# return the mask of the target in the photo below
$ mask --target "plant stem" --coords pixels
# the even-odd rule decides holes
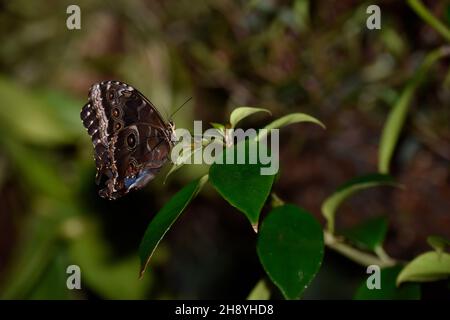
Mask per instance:
[[[285,203],[282,199],[278,197],[278,195],[274,192],[271,193],[272,198],[272,202],[271,204],[273,208],[280,206],[283,206]]]
[[[450,30],[429,11],[423,4],[420,0],[408,0],[409,5],[416,13],[418,15],[427,23],[432,27],[439,33],[448,41],[450,42]]]
[[[395,261],[390,258],[388,259],[382,258],[359,250],[343,242],[337,238],[333,235],[325,231],[324,234],[325,245],[326,245],[331,249],[345,256],[351,260],[363,266],[377,265],[381,268],[395,265]]]
[[[345,256],[351,260],[363,266],[378,265],[380,268],[392,266],[396,264],[395,260],[388,256],[381,246],[380,246],[375,249],[376,255],[371,254],[360,250],[346,243],[341,239],[337,237],[330,231],[324,230],[324,241],[326,246],[335,251]],[[281,205],[285,203],[276,193],[272,192],[272,206],[275,207]]]
[[[386,263],[394,265],[396,262],[386,253],[381,245],[380,245],[376,247],[374,251],[380,259],[386,262]]]

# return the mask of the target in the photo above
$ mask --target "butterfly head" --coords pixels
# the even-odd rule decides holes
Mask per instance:
[[[170,139],[173,145],[176,141],[178,141],[175,130],[176,130],[175,124],[171,119],[168,123],[169,132],[170,136]]]

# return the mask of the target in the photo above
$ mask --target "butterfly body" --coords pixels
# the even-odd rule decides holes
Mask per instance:
[[[89,93],[89,101],[82,109],[80,116],[88,132],[92,139],[97,172],[96,179],[97,184],[101,184],[105,180],[104,187],[99,191],[100,196],[109,199],[116,199],[135,189],[140,189],[152,180],[169,158],[174,139],[174,128],[172,122],[166,122],[153,104],[141,93],[136,89],[124,83],[116,81],[106,81],[92,85]]]

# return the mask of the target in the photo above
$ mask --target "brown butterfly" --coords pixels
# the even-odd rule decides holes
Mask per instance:
[[[170,152],[175,140],[174,126],[171,121],[166,122],[156,108],[144,95],[134,88],[124,83],[116,81],[103,81],[92,86],[89,92],[88,103],[83,107],[80,115],[84,125],[92,139],[97,173],[95,181],[98,185],[104,181],[104,186],[99,192],[100,196],[111,200],[116,199],[126,194],[131,190],[142,189],[148,182],[152,180],[169,158]]]

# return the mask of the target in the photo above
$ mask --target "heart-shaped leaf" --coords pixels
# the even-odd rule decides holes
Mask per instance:
[[[420,285],[411,283],[404,284],[398,288],[396,285],[396,279],[401,269],[400,265],[392,267],[381,269],[380,276],[380,289],[374,288],[369,290],[366,279],[362,282],[355,295],[354,299],[359,300],[415,300],[420,299],[421,295],[420,289]],[[376,276],[374,273],[372,276]],[[370,275],[366,276],[370,278]]]
[[[382,245],[387,231],[388,225],[386,217],[382,217],[384,216],[370,219],[352,228],[346,230],[341,233],[351,241],[360,246],[366,249],[373,250]]]
[[[61,114],[50,105],[53,102],[33,94],[30,90],[19,86],[5,78],[0,77],[0,94],[3,106],[14,106],[9,108],[5,107],[0,109],[0,126],[11,136],[15,142],[20,141],[28,142],[41,145],[55,145],[73,142],[82,132],[81,127],[76,127]],[[78,115],[78,109],[74,115],[72,107],[71,116]],[[64,106],[58,105],[59,108],[65,108],[67,104]]]
[[[232,128],[235,128],[238,122],[247,117],[255,113],[261,112],[265,112],[271,114],[270,110],[264,109],[265,108],[245,107],[241,107],[234,109],[230,116],[230,123]]]
[[[382,174],[372,174],[360,177],[351,180],[343,185],[335,192],[323,202],[321,209],[323,216],[326,218],[329,232],[334,234],[334,227],[335,215],[338,208],[343,201],[352,195],[361,190],[367,189],[372,187],[384,185],[395,185],[395,181],[391,176]]]
[[[69,201],[71,191],[70,188],[63,180],[56,169],[51,163],[48,158],[44,157],[43,154],[36,151],[30,148],[26,148],[21,144],[13,140],[0,136],[0,144],[2,151],[8,154],[13,164],[21,174],[21,178],[28,184],[28,186],[53,198],[61,199],[64,201]]]
[[[141,268],[140,275],[142,276],[149,262],[151,257],[157,246],[165,234],[190,202],[201,189],[209,177],[207,175],[190,183],[174,195],[156,215],[149,224],[139,247],[139,253],[141,264]]]
[[[264,220],[262,224],[257,245],[257,249],[260,260],[265,270],[271,279],[280,289],[284,296],[288,299],[296,299],[300,297],[303,292],[314,278],[320,267],[323,258],[324,248],[323,232],[321,226],[313,216],[305,210],[293,205],[283,205],[272,210]]]
[[[450,276],[450,254],[446,253],[440,253],[433,251],[427,252],[420,255],[406,265],[397,277],[397,285],[400,285],[401,283],[410,281],[415,282],[423,282],[434,281],[442,279],[445,279]]]
[[[216,162],[210,167],[209,176],[211,183],[223,198],[246,215],[254,228],[256,230],[260,212],[270,192],[274,179],[275,175],[261,175],[261,169],[265,167],[258,161],[254,164],[247,163],[243,164],[236,163],[235,160],[233,164],[227,163],[227,153],[230,152],[230,148],[234,148],[234,154],[236,155],[243,144],[245,144],[246,155],[257,150],[257,146],[261,148],[263,144],[259,144],[254,141],[241,141],[234,146],[226,149],[217,157],[222,157],[222,164]]]
[[[450,42],[450,28],[444,23],[440,21],[438,17],[435,16],[433,12],[429,10],[427,6],[422,2],[426,1],[416,0],[408,0],[407,2],[411,9],[415,11],[416,14],[444,38],[448,42]],[[450,7],[447,5],[447,21],[449,15]],[[449,2],[443,2],[446,4]]]

